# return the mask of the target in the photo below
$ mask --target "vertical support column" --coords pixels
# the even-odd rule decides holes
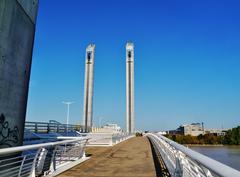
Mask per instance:
[[[33,46],[34,40],[36,19],[38,6],[38,0],[0,0],[0,148],[12,147],[22,145],[23,141],[24,130],[26,111],[28,94],[30,74],[31,67]]]
[[[93,99],[93,92],[94,66],[95,44],[90,44],[86,49],[86,55],[85,72],[85,76],[84,95],[84,100],[83,119],[83,123],[85,131],[86,132],[87,132],[91,131],[92,125],[92,117],[93,113],[92,109]]]
[[[128,133],[133,133],[134,131],[134,120],[135,122],[134,113],[134,47],[133,43],[127,43],[126,46],[126,128]]]

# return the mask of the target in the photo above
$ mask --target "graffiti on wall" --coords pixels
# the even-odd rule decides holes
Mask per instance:
[[[17,126],[13,126],[15,127],[12,129],[10,127],[9,123],[6,119],[4,114],[1,114],[0,117],[0,146],[3,146],[10,147],[19,142],[19,130]]]

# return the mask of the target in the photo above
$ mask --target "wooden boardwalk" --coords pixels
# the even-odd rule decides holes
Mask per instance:
[[[112,147],[90,147],[86,149],[87,154],[92,154],[91,158],[85,162],[76,166],[58,176],[61,177],[93,177],[156,177],[156,173],[150,143],[146,137],[135,137],[130,139],[116,145]]]

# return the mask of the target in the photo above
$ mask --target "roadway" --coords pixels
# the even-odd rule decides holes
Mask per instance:
[[[85,162],[80,164],[65,172],[58,176],[60,177],[70,177],[68,176],[77,177],[79,176],[84,177],[128,177],[156,177],[156,172],[153,158],[152,153],[151,145],[146,137],[135,137],[130,139],[111,147],[89,147],[85,150],[87,154],[91,155],[91,158]]]

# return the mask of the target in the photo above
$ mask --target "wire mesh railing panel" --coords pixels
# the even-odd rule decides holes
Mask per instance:
[[[80,138],[72,140],[66,140],[55,142],[30,145],[15,147],[3,149],[0,149],[0,177],[9,177],[13,176],[15,177],[36,176],[41,176],[52,173],[61,167],[72,162],[76,161],[84,156],[84,150],[86,143],[88,139],[86,138]]]
[[[146,135],[152,143],[154,143],[162,157],[163,160],[171,175],[171,176],[182,177],[236,177],[240,177],[240,172],[230,167],[212,159],[194,151],[187,148],[163,136],[158,134],[149,133]]]
[[[36,154],[34,153],[30,153],[26,155],[18,154],[11,155],[9,156],[1,157],[0,164],[0,176],[2,177],[7,176],[5,177],[14,176],[25,176],[21,174],[24,173],[30,173],[32,169],[32,165]],[[16,157],[11,157],[14,156]]]

